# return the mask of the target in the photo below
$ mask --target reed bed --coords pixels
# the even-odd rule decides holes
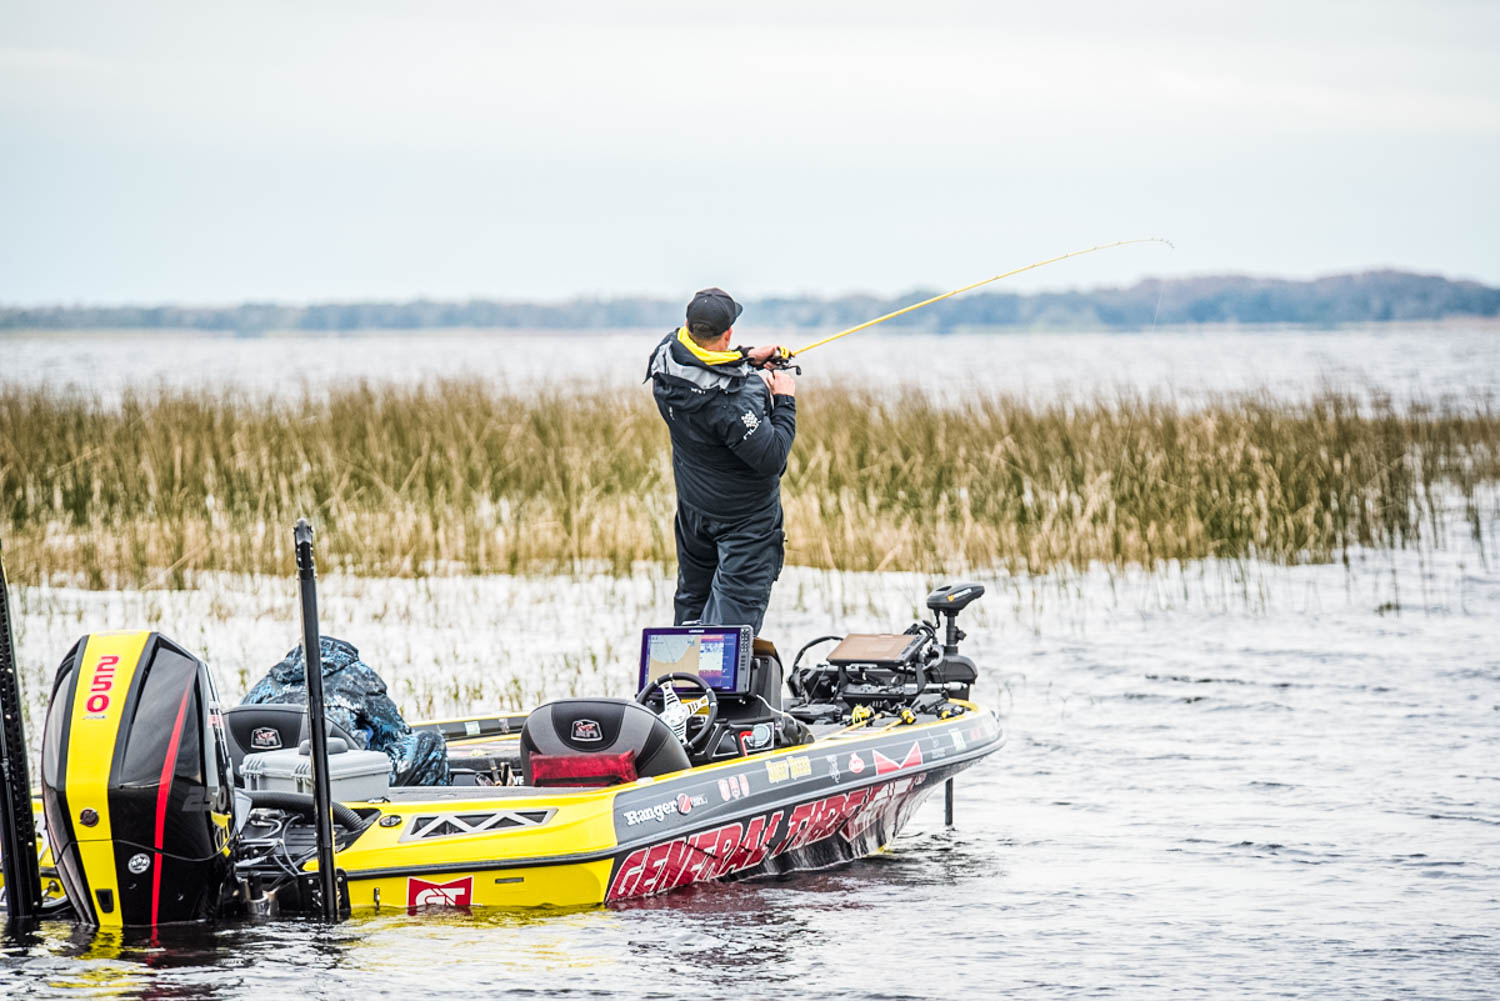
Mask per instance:
[[[0,388],[0,525],[12,573],[97,587],[184,587],[194,570],[288,573],[291,522],[304,514],[319,526],[322,562],[371,577],[546,571],[584,567],[626,571],[639,561],[671,563],[673,495],[667,435],[646,390],[502,395],[475,381],[446,381],[423,386],[361,385],[285,403],[251,397],[162,390],[129,394],[118,407],[20,387]],[[1331,393],[1298,403],[1240,395],[1187,409],[1159,399],[1121,398],[1039,405],[1000,395],[937,403],[928,397],[839,389],[805,393],[799,401],[799,437],[783,488],[790,563],[822,568],[951,572],[986,566],[1033,572],[1100,562],[1124,567],[1213,556],[1290,563],[1329,561],[1357,546],[1442,545],[1443,505],[1461,503],[1478,539],[1490,489],[1500,478],[1500,420],[1489,400],[1397,409]]]

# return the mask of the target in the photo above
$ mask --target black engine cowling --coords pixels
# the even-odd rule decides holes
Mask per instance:
[[[204,662],[158,633],[94,633],[80,640],[64,659],[56,674],[43,739],[42,785],[48,835],[66,893],[83,921],[103,926],[139,926],[196,920],[215,916],[231,877],[232,781],[219,704]]]

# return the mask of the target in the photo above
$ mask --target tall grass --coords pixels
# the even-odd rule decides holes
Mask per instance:
[[[498,396],[478,382],[448,381],[417,388],[362,385],[288,403],[165,390],[127,396],[118,409],[26,388],[0,388],[0,526],[12,566],[95,586],[178,586],[199,569],[283,573],[291,566],[289,524],[305,513],[319,526],[324,564],[378,576],[555,569],[600,561],[622,571],[638,560],[671,562],[673,497],[667,434],[646,391]],[[924,397],[840,389],[799,398],[799,436],[784,486],[789,562],[830,568],[950,571],[997,564],[1032,571],[1099,561],[1120,565],[1214,556],[1293,562],[1331,560],[1354,545],[1401,546],[1435,538],[1445,498],[1460,497],[1477,529],[1483,488],[1500,480],[1500,419],[1488,402],[1401,410],[1331,394],[1297,404],[1244,395],[1189,410],[1158,400],[1122,399],[1041,406],[988,395],[944,407]]]

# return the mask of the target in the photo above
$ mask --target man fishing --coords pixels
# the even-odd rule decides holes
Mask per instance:
[[[678,569],[674,623],[702,622],[717,625],[748,625],[758,634],[784,558],[783,518],[779,486],[796,433],[795,384],[789,371],[764,368],[773,356],[786,357],[785,349],[775,346],[730,349],[732,327],[744,308],[718,287],[698,291],[686,308],[686,324],[664,338],[652,353],[647,373],[658,408],[670,431],[677,502],[675,534]]]

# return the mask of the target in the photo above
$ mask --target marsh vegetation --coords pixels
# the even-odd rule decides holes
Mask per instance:
[[[645,389],[523,394],[497,391],[478,381],[446,380],[415,386],[366,384],[279,401],[235,392],[136,390],[108,408],[80,396],[23,387],[0,388],[0,520],[11,569],[94,587],[181,586],[193,570],[282,574],[291,563],[286,527],[303,514],[319,523],[324,562],[355,574],[378,576],[557,571],[585,565],[623,572],[639,561],[671,562],[673,495],[667,434]],[[846,388],[809,393],[799,400],[799,438],[785,482],[789,563],[821,568],[947,572],[986,566],[1030,573],[1100,563],[1124,567],[1215,556],[1292,563],[1332,561],[1352,547],[1442,544],[1444,505],[1459,503],[1477,536],[1500,472],[1500,421],[1489,399],[1398,407],[1329,392],[1291,403],[1257,395],[1227,395],[1187,409],[1164,399],[1130,395],[1044,404],[992,393],[939,402],[928,396]]]

